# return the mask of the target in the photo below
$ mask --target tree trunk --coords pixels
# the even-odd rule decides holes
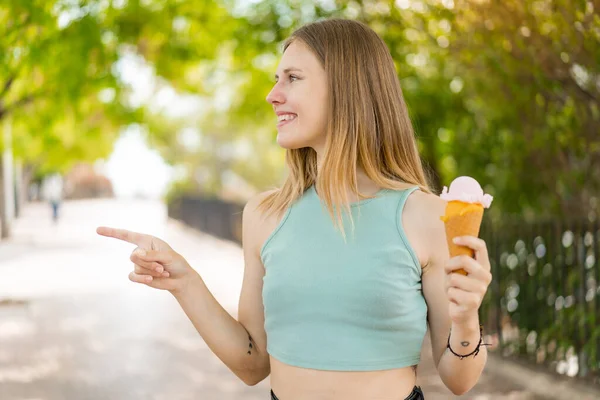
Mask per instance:
[[[14,216],[14,195],[12,159],[12,137],[11,132],[10,119],[4,119],[3,136],[4,150],[1,156],[0,163],[0,194],[1,202],[0,207],[1,233],[0,238],[3,239],[10,237],[10,228],[12,220]]]
[[[22,160],[18,159],[14,163],[15,171],[14,193],[15,205],[15,218],[19,218],[21,214],[21,211],[26,199],[25,173],[23,164]]]
[[[8,220],[6,211],[7,205],[4,187],[5,187],[4,155],[0,153],[0,239],[4,239],[10,237],[10,226]]]

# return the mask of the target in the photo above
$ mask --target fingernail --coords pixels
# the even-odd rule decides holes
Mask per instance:
[[[147,254],[145,250],[141,249],[138,250],[138,255],[141,256],[146,256],[146,254]]]
[[[157,272],[162,273],[163,271],[163,267],[157,267],[156,270]]]
[[[151,276],[147,276],[146,279],[147,282],[151,282],[153,279],[153,277]]]

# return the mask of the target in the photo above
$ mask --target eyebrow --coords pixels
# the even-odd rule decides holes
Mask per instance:
[[[284,75],[285,74],[287,74],[292,71],[304,72],[300,69],[295,67],[290,67],[283,70]],[[274,74],[275,78],[277,78],[279,77],[278,74]]]

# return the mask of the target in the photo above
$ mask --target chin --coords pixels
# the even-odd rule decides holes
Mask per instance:
[[[289,150],[298,149],[306,147],[310,147],[308,143],[300,138],[291,138],[286,135],[278,134],[276,140],[279,146],[285,149]]]

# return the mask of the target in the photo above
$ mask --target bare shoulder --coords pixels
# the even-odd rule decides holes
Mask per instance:
[[[447,202],[439,197],[438,195],[424,192],[420,190],[416,190],[413,195],[408,197],[406,205],[408,207],[410,202],[415,212],[420,212],[422,217],[430,222],[435,222],[440,221],[439,216],[444,215]],[[437,218],[427,218],[433,216],[434,214]]]
[[[262,245],[277,226],[282,216],[274,213],[268,213],[260,209],[259,206],[267,197],[275,193],[278,189],[273,189],[256,194],[249,199],[244,208],[243,215],[243,229],[247,234],[244,235],[247,241],[243,246],[250,246],[255,253],[259,254]]]
[[[403,222],[405,225],[405,230],[418,255],[422,268],[425,269],[432,259],[437,256],[436,252],[440,251],[440,245],[445,251],[445,230],[444,225],[440,218],[445,212],[446,202],[437,195],[424,192],[420,190],[416,190],[406,201],[403,218]]]
[[[276,192],[278,189],[274,189],[266,191],[253,195],[247,202],[244,208],[244,214],[250,216],[254,218],[260,218],[264,217],[264,213],[259,212],[258,206],[270,195]]]

